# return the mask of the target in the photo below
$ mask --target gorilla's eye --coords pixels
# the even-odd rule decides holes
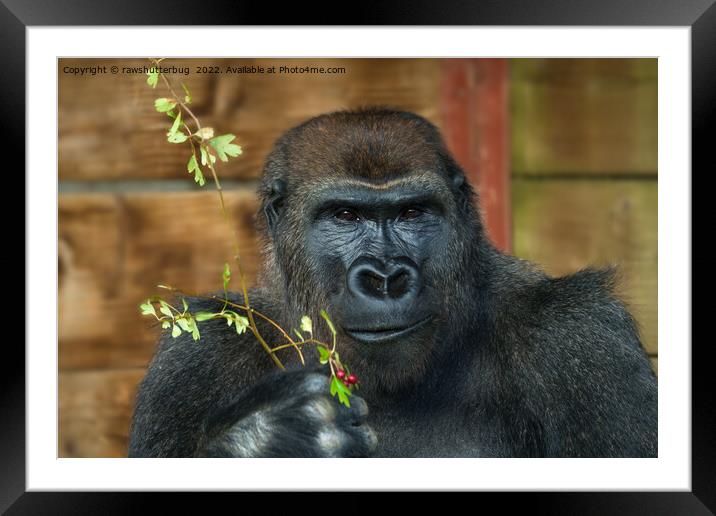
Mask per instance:
[[[416,208],[408,208],[401,213],[400,218],[403,220],[413,220],[421,216],[422,215],[422,211]]]
[[[354,212],[350,210],[346,209],[340,209],[335,214],[335,218],[340,220],[353,222],[359,220],[358,215]]]

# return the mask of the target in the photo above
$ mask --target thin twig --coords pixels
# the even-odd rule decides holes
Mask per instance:
[[[250,308],[250,302],[242,263],[240,255],[240,247],[238,241],[238,236],[232,225],[226,209],[225,200],[223,194],[223,190],[212,162],[212,155],[208,146],[202,138],[200,145],[203,150],[207,153],[207,165],[211,172],[219,195],[221,212],[224,219],[232,234],[235,251],[235,260],[237,264],[241,286],[249,322],[250,329],[261,345],[280,369],[285,369],[284,365],[272,351],[259,331]],[[174,90],[166,77],[163,73],[158,72],[159,77],[160,76],[179,106],[189,114],[197,125],[197,132],[201,132],[201,125],[198,119],[177,94]]]
[[[306,339],[302,341],[298,341],[291,343],[282,345],[272,348],[273,352],[290,347],[293,345],[298,346],[310,343],[313,343],[319,345],[326,346],[326,343],[323,342],[316,339],[310,338],[312,339]]]

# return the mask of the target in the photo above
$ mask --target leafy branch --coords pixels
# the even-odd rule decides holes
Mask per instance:
[[[240,251],[238,237],[228,214],[221,184],[215,168],[216,161],[226,162],[241,155],[243,149],[233,141],[237,138],[234,134],[224,134],[216,136],[213,127],[202,127],[198,117],[191,111],[192,96],[186,85],[181,83],[183,95],[177,93],[169,78],[159,70],[158,64],[164,59],[149,59],[153,65],[147,74],[147,84],[155,89],[162,80],[170,96],[155,99],[154,106],[157,112],[166,114],[173,121],[166,134],[168,143],[183,144],[188,142],[191,150],[187,163],[187,172],[193,175],[194,181],[202,188],[206,183],[205,175],[211,174],[218,195],[221,214],[232,234],[235,259],[244,305],[234,303],[228,300],[228,289],[231,278],[231,270],[227,262],[222,273],[223,297],[213,296],[193,296],[224,302],[221,311],[191,313],[185,298],[181,296],[182,306],[180,310],[159,296],[149,297],[140,307],[142,315],[153,315],[165,330],[171,328],[172,337],[177,339],[183,332],[190,333],[196,342],[201,336],[197,323],[218,319],[226,320],[228,326],[233,326],[239,335],[249,330],[278,368],[286,369],[275,352],[287,348],[294,348],[301,362],[305,365],[302,347],[306,345],[316,345],[320,363],[329,365],[332,379],[330,393],[346,406],[350,406],[349,398],[352,388],[357,388],[357,378],[341,362],[336,347],[336,330],[325,310],[321,310],[320,314],[332,335],[332,341],[330,345],[313,338],[313,323],[309,316],[302,316],[300,323],[300,330],[293,328],[296,340],[274,320],[251,307]],[[262,319],[278,330],[285,342],[272,346],[265,340],[256,323],[256,318]],[[180,290],[164,285],[158,286],[181,294]],[[310,336],[306,339],[301,331]]]

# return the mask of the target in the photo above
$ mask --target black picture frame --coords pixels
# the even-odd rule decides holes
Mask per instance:
[[[716,124],[716,0],[554,0],[535,2],[515,0],[468,2],[444,1],[383,2],[375,6],[359,4],[351,13],[351,19],[339,16],[346,6],[334,3],[329,7],[301,4],[251,4],[229,0],[210,2],[211,9],[183,0],[134,1],[112,2],[93,0],[0,0],[0,42],[3,76],[0,80],[0,104],[5,134],[5,149],[24,148],[25,108],[25,31],[28,26],[139,25],[294,25],[300,23],[310,25],[416,25],[687,26],[691,27],[692,119],[692,169],[707,173],[713,166],[708,154],[713,142],[706,129]],[[712,344],[704,342],[692,346],[692,492],[484,493],[475,494],[483,499],[498,502],[502,511],[522,506],[532,514],[678,514],[716,514],[716,397],[709,380],[715,363],[709,355]],[[6,338],[0,368],[0,510],[12,514],[103,514],[124,513],[145,507],[147,493],[27,493],[25,487],[25,355],[23,349]],[[336,510],[340,506],[364,514],[384,505],[373,495],[350,493],[341,495],[340,501],[323,510]],[[151,496],[160,497],[165,513],[185,505],[185,494],[164,493]],[[271,513],[279,509],[277,498],[272,494]],[[420,502],[422,495],[415,493],[410,498]],[[23,157],[24,153],[13,151],[13,155]]]

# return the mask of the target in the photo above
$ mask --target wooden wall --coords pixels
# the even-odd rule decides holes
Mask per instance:
[[[543,262],[550,272],[565,273],[595,260],[622,261],[651,352],[656,356],[656,169],[655,112],[649,111],[655,96],[655,67],[632,62],[618,66],[600,62],[555,64],[542,61],[512,63],[512,88],[507,89],[508,64],[501,60],[355,59],[288,60],[284,63],[346,67],[344,75],[191,74],[181,78],[193,92],[195,111],[205,125],[236,134],[244,154],[219,169],[239,236],[249,278],[254,279],[259,263],[252,218],[257,208],[253,193],[263,160],[275,138],[291,126],[319,113],[362,105],[383,104],[411,110],[429,118],[442,129],[449,144],[489,204],[488,229],[506,247],[512,229],[516,253]],[[59,455],[63,457],[125,457],[128,429],[136,387],[153,352],[158,330],[139,314],[137,305],[164,282],[192,291],[210,291],[220,286],[219,272],[232,251],[211,189],[199,189],[185,172],[186,150],[165,142],[166,118],[153,111],[153,99],[164,94],[147,87],[144,75],[101,75],[80,77],[61,73],[64,66],[137,66],[145,63],[141,59],[65,60],[59,61]],[[191,60],[191,65],[274,65],[271,60],[205,60]],[[514,118],[507,124],[508,94]],[[509,201],[513,201],[514,224],[510,224]],[[165,64],[188,65],[184,60],[170,60]],[[510,136],[513,150],[507,155]]]
[[[622,279],[621,297],[628,303],[640,326],[643,342],[656,368],[658,354],[657,309],[657,59],[524,59],[511,62],[511,155],[514,251],[516,255],[541,263],[550,274],[562,275],[590,265],[618,264]]]

